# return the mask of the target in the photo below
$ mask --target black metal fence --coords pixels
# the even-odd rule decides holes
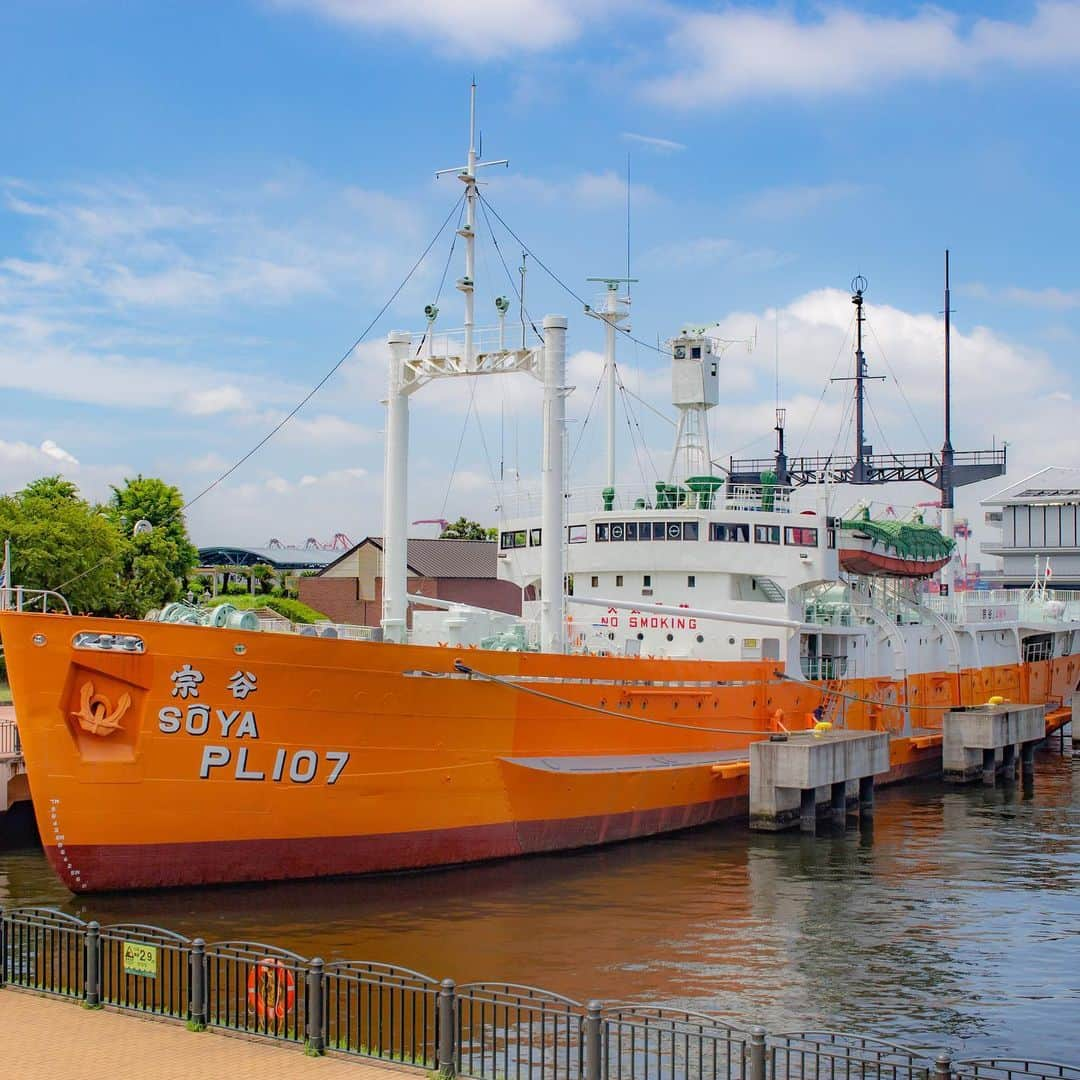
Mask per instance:
[[[205,943],[158,927],[126,923],[103,926],[48,908],[17,908],[0,914],[0,985],[181,1021],[198,1028],[213,1027],[343,1055],[386,1060],[480,1080],[1080,1080],[1080,1066],[1014,1058],[962,1059],[847,1032],[766,1032],[758,1027],[743,1030],[703,1014],[656,1006],[583,1004],[539,988],[492,982],[461,984],[385,963],[310,959],[270,945],[243,941]]]

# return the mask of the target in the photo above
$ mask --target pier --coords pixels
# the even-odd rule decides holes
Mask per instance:
[[[1045,706],[1004,703],[951,710],[943,718],[943,774],[946,782],[963,784],[979,780],[992,787],[1000,771],[1006,783],[1013,781],[1019,763],[1026,782],[1034,778],[1034,749],[1047,735]]]
[[[751,744],[750,787],[750,827],[760,831],[779,831],[798,826],[803,832],[816,832],[818,818],[827,814],[837,824],[843,824],[849,814],[870,815],[873,808],[874,777],[889,772],[889,733],[852,730],[835,730],[823,732],[805,732]]]
[[[0,823],[5,815],[17,802],[30,802],[30,794],[25,762],[22,752],[13,705],[0,706]]]

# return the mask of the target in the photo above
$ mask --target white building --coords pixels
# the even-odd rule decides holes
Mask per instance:
[[[1002,587],[1021,587],[1030,585],[1038,574],[1052,589],[1080,589],[1080,468],[1052,466],[1041,470],[983,500],[987,524],[1001,529],[1001,539],[981,544],[981,552],[1003,559],[1001,575],[993,574],[990,579]]]

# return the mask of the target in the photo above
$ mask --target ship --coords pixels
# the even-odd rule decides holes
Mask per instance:
[[[493,329],[475,326],[477,172],[474,89],[466,163],[449,171],[463,182],[464,328],[443,332],[433,304],[422,332],[388,334],[382,612],[380,627],[265,627],[247,613],[206,615],[181,604],[134,622],[71,614],[57,598],[4,588],[0,626],[40,837],[53,868],[73,893],[405,871],[598,845],[747,817],[751,744],[819,725],[889,732],[889,782],[939,773],[944,712],[1000,698],[1046,705],[1050,725],[1063,722],[1080,678],[1080,609],[1041,590],[971,595],[949,589],[949,537],[954,487],[1004,471],[1004,451],[953,452],[948,436],[940,453],[874,456],[861,427],[866,362],[859,337],[855,377],[859,424],[854,456],[789,460],[778,410],[776,454],[719,467],[710,450],[708,416],[723,392],[726,352],[707,327],[683,326],[668,344],[677,427],[667,476],[637,490],[618,482],[615,440],[616,344],[630,312],[626,278],[608,278],[590,314],[605,326],[606,484],[578,490],[564,483],[567,318],[549,314],[534,338],[508,343],[503,300]],[[507,498],[498,532],[499,575],[522,588],[521,616],[408,595],[406,563],[409,401],[430,382],[512,375],[537,378],[543,388],[543,443],[539,489]],[[913,478],[936,484],[942,494],[943,535],[912,521],[919,543],[836,510],[839,486]],[[935,596],[921,591],[922,579],[936,570],[942,579]],[[861,325],[864,282],[852,290]]]

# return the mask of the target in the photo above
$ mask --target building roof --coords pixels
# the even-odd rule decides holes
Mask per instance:
[[[279,570],[322,569],[337,559],[338,552],[315,548],[300,548],[278,547],[271,548],[227,546],[204,546],[197,549],[201,566],[229,565],[246,567],[262,563]]]
[[[1080,467],[1048,466],[1005,488],[981,502],[985,506],[1030,505],[1080,503]]]
[[[496,541],[453,539],[428,539],[410,538],[407,542],[406,561],[409,569],[415,576],[427,578],[470,578],[493,579],[497,577],[498,549]],[[351,555],[361,547],[371,545],[382,551],[383,537],[367,537],[353,548],[339,556],[327,565],[327,569]]]

